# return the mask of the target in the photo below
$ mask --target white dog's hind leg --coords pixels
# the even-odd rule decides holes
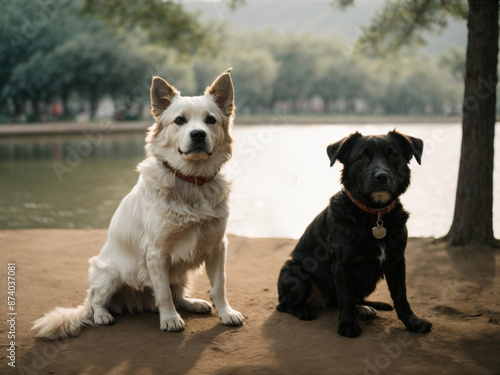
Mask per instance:
[[[114,294],[120,289],[121,285],[119,281],[118,273],[114,265],[101,261],[97,256],[90,258],[89,262],[91,266],[89,270],[89,278],[90,286],[88,294],[88,298],[93,311],[94,323],[98,325],[109,325],[114,322],[114,318],[109,312],[107,307]]]
[[[165,264],[164,260],[159,250],[150,250],[146,258],[147,266],[153,288],[156,304],[158,308],[160,316],[160,329],[164,331],[182,331],[185,327],[185,323],[176,310],[174,305],[172,293],[170,287],[168,269]]]
[[[210,294],[212,300],[220,318],[223,324],[228,325],[243,325],[243,317],[241,313],[231,308],[226,298],[225,281],[226,283],[225,267],[227,244],[227,239],[224,239],[221,243],[219,249],[214,249],[213,253],[206,259],[206,271],[211,283],[212,287]]]
[[[211,305],[209,302],[202,299],[199,299],[183,297],[183,298],[176,301],[177,306],[181,309],[183,309],[190,312],[204,314],[211,312]]]
[[[178,281],[175,285],[171,285],[171,288],[173,295],[174,302],[176,307],[190,312],[204,314],[211,312],[211,305],[209,302],[202,299],[189,298],[185,296],[187,289],[187,279],[189,275],[186,274],[178,276]]]

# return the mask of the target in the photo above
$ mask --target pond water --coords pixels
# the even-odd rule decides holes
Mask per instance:
[[[460,124],[414,124],[408,125],[379,124],[373,125],[301,125],[236,126],[234,130],[235,146],[233,160],[225,167],[233,178],[232,209],[228,229],[228,233],[256,237],[300,237],[307,224],[328,204],[328,198],[340,189],[339,179],[341,166],[337,164],[330,168],[325,146],[357,130],[364,134],[380,134],[396,128],[403,133],[422,138],[425,144],[421,167],[412,159],[412,184],[402,198],[405,208],[412,213],[408,224],[410,236],[440,236],[445,235],[452,221],[460,152],[461,128]],[[134,185],[137,179],[136,165],[144,156],[144,133],[119,134],[115,133],[91,140],[88,136],[61,136],[0,138],[0,228],[106,228],[113,213],[121,200]],[[500,168],[496,167],[494,179],[494,225],[496,236],[500,234]],[[496,152],[495,165],[500,165],[500,154]],[[497,135],[495,147],[500,150],[500,139]]]

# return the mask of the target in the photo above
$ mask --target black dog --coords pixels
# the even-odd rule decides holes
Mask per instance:
[[[313,320],[317,307],[338,306],[340,311],[338,334],[348,337],[357,337],[362,333],[355,313],[365,318],[373,318],[376,314],[375,308],[382,310],[393,310],[389,304],[363,301],[375,290],[377,282],[385,276],[397,314],[408,330],[420,332],[429,332],[433,324],[415,316],[407,300],[406,290],[404,254],[407,242],[406,222],[409,215],[403,208],[398,198],[408,188],[410,181],[410,170],[408,164],[413,155],[420,165],[423,148],[423,141],[391,130],[387,135],[375,136],[364,136],[357,132],[327,147],[327,152],[332,166],[338,159],[344,166],[341,179],[344,188],[330,199],[330,205],[316,217],[307,228],[294,249],[289,260],[282,267],[278,282],[279,301],[278,310],[292,314],[303,320]]]

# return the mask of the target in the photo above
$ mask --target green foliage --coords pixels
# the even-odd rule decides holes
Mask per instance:
[[[362,28],[362,33],[358,40],[358,48],[366,53],[386,56],[407,48],[419,47],[425,44],[425,36],[429,33],[441,33],[447,26],[448,18],[466,19],[468,8],[466,0],[387,0],[382,9],[375,13],[368,25]],[[345,8],[354,4],[354,0],[333,0],[332,5],[341,9]]]
[[[210,24],[202,24],[199,20],[199,14],[188,13],[183,7],[182,2],[167,0],[137,0],[130,2],[111,0],[84,0],[83,13],[94,15],[115,27],[124,31],[140,30],[146,34],[150,42],[166,47],[172,48],[185,55],[192,55],[196,53],[214,53],[222,40],[222,29],[220,25]],[[233,9],[243,1],[233,0],[227,4],[229,8]]]
[[[99,101],[107,94],[116,98],[132,91],[143,78],[149,66],[165,60],[165,52],[161,57],[156,53],[143,53],[147,45],[143,37],[119,32],[105,25],[94,17],[80,15],[81,1],[68,3],[52,1],[32,4],[29,0],[17,0],[3,16],[6,21],[0,31],[0,50],[5,52],[0,70],[0,111],[12,111],[16,115],[21,115],[27,102],[31,103],[34,118],[40,117],[41,107],[45,107],[55,100],[62,101],[65,113],[70,115],[71,109],[67,106],[70,95],[78,94],[80,100],[90,103],[91,115],[94,115]],[[148,95],[142,95],[141,100],[145,100]]]
[[[465,50],[454,47],[447,52],[441,55],[439,61],[440,66],[452,73],[453,77],[460,81],[464,81],[465,77]]]
[[[227,40],[227,47],[216,59],[206,58],[194,58],[195,77],[198,84],[197,91],[201,92],[214,77],[229,66],[234,67],[232,74],[236,90],[236,102],[240,113],[270,111],[284,103],[292,111],[313,111],[308,106],[311,99],[319,98],[325,103],[325,112],[338,113],[410,113],[421,114],[430,113],[449,114],[457,110],[462,92],[462,82],[454,79],[448,67],[439,65],[434,60],[424,57],[400,57],[389,60],[372,59],[352,52],[349,43],[332,37],[314,37],[310,35],[280,34],[268,31],[234,34]],[[362,103],[363,111],[357,108],[355,103]],[[246,47],[243,55],[241,46]]]
[[[139,118],[149,104],[149,90],[153,74],[161,76],[180,89],[184,95],[198,95],[225,69],[233,67],[232,75],[236,89],[236,102],[239,113],[270,113],[276,109],[296,112],[317,110],[311,107],[312,100],[324,103],[324,112],[337,113],[449,113],[456,109],[462,90],[461,81],[457,81],[454,50],[443,57],[439,65],[433,60],[420,57],[395,57],[385,60],[370,58],[358,53],[350,43],[338,38],[291,34],[279,34],[269,30],[264,32],[225,32],[223,44],[217,46],[217,53],[196,55],[186,60],[185,52],[151,43],[151,37],[140,28],[112,25],[91,14],[82,13],[83,0],[68,2],[49,0],[43,3],[33,3],[28,0],[18,0],[9,3],[0,17],[0,113],[11,118],[27,113],[35,119],[48,112],[52,103],[62,102],[65,115],[70,116],[85,111],[94,116],[103,97],[113,99],[118,118],[127,119]]]
[[[420,58],[419,60],[407,58],[399,61],[403,69],[392,67],[392,75],[388,82],[382,87],[386,87],[386,94],[382,97],[381,104],[390,113],[402,113],[412,114],[450,112],[454,110],[458,111],[458,104],[463,96],[463,91],[457,83],[452,79],[451,74],[441,69],[436,62],[426,58]]]

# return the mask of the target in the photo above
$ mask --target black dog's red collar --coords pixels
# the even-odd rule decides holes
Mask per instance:
[[[390,212],[394,209],[396,205],[396,201],[395,200],[389,205],[385,207],[378,209],[372,208],[365,205],[354,198],[346,188],[345,191],[350,200],[358,207],[364,211],[369,213],[378,215],[378,219],[380,220],[383,216],[384,215]]]
[[[170,166],[166,161],[163,161],[163,165],[169,170],[178,178],[184,181],[194,184],[198,186],[203,186],[207,183],[211,181],[215,176],[215,175],[211,177],[206,178],[201,176],[187,176],[183,174],[179,171]]]

